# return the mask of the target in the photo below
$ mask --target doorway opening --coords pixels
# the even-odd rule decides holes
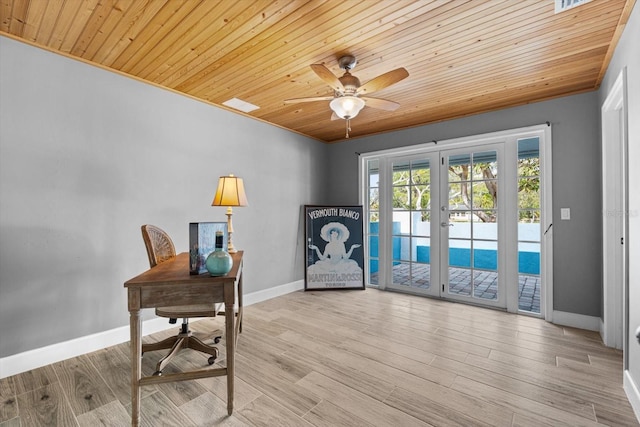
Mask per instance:
[[[545,317],[551,287],[550,260],[551,233],[547,233],[551,218],[550,187],[550,157],[545,157],[545,150],[550,150],[550,130],[548,124],[535,127],[453,140],[361,155],[362,201],[369,219],[366,229],[367,282],[370,286],[493,307]]]
[[[628,293],[628,232],[627,228],[628,204],[627,143],[626,131],[627,119],[625,96],[626,96],[626,69],[622,69],[609,95],[602,106],[602,131],[603,223],[603,283],[604,309],[602,337],[605,345],[624,350],[626,368],[627,364],[626,331],[628,327]]]

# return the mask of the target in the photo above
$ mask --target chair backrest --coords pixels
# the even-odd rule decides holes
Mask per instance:
[[[168,234],[158,227],[151,225],[143,225],[141,228],[143,238],[146,248],[151,268],[176,256],[174,244]]]

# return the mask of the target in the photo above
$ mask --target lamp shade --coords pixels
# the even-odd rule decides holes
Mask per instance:
[[[219,179],[218,185],[215,196],[212,203],[212,206],[248,206],[248,202],[246,196],[244,188],[243,179],[230,174],[229,176],[221,176]]]
[[[340,118],[345,119],[352,119],[357,116],[360,111],[365,105],[365,101],[362,99],[355,96],[344,96],[333,99],[330,103],[330,107]]]

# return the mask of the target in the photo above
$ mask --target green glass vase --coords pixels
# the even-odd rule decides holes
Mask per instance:
[[[226,251],[222,249],[223,235],[221,231],[217,231],[216,234],[215,250],[208,255],[205,264],[207,270],[211,276],[222,276],[227,274],[231,270],[233,262],[231,256]]]

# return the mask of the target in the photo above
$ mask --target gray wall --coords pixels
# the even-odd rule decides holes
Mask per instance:
[[[552,100],[425,126],[332,144],[329,153],[331,202],[339,204],[353,204],[358,202],[358,158],[355,152],[361,153],[428,142],[540,124],[548,121],[552,124],[554,264],[554,310],[599,317],[601,309],[601,248],[600,141],[598,97],[596,91],[584,94]],[[560,207],[571,207],[571,221],[560,221]],[[358,125],[356,117],[352,124],[355,129]]]
[[[219,176],[232,173],[244,178],[250,206],[234,210],[235,247],[245,249],[245,293],[249,293],[302,279],[303,261],[299,247],[302,243],[301,206],[306,203],[325,203],[323,187],[316,184],[326,179],[326,145],[300,135],[107,71],[0,36],[0,278],[0,358],[129,324],[123,282],[149,268],[139,228],[144,223],[156,224],[170,233],[179,252],[188,250],[188,222],[193,221],[226,221],[225,208],[210,207]]]
[[[638,186],[640,175],[637,164],[640,164],[640,7],[636,4],[617,47],[599,91],[599,105],[604,102],[623,67],[627,67],[628,137],[629,188],[629,214],[628,218],[629,236],[629,291],[628,298],[629,320],[628,336],[629,348],[628,354],[629,372],[637,387],[640,387],[640,346],[633,333],[640,325],[640,262],[640,196],[640,190]]]

